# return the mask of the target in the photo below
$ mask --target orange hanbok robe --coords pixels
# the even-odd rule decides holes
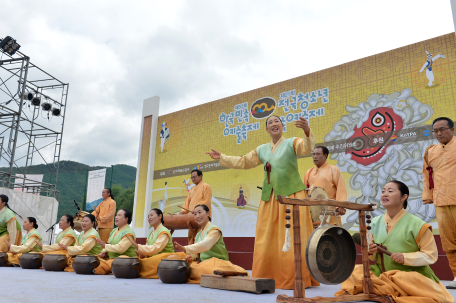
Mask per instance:
[[[337,167],[326,162],[320,167],[313,167],[306,172],[303,179],[303,182],[309,190],[315,187],[319,187],[323,188],[328,195],[328,198],[331,199],[341,201],[347,201],[347,195],[346,186],[344,180],[340,171]],[[335,216],[331,216],[329,224],[332,224],[337,225],[337,224],[341,225],[341,220],[339,215],[337,222]],[[327,210],[333,210],[333,211],[337,208],[332,206],[327,206]]]

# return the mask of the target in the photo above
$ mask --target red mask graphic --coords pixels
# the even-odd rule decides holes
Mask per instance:
[[[391,108],[383,107],[371,110],[368,120],[363,123],[360,128],[355,128],[354,133],[347,141],[347,143],[352,143],[353,147],[348,149],[346,152],[352,154],[351,159],[362,165],[367,165],[379,161],[383,156],[387,147],[391,145],[397,137],[394,134],[394,132],[401,130],[403,126],[402,118],[396,114],[394,112]]]

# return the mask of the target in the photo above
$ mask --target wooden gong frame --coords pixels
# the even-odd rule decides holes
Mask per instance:
[[[365,219],[365,211],[374,211],[373,204],[358,204],[346,201],[339,201],[327,199],[315,199],[311,198],[305,199],[294,199],[279,195],[278,198],[279,203],[293,205],[293,231],[295,275],[293,292],[293,297],[289,297],[285,295],[278,295],[276,302],[281,302],[286,303],[291,302],[295,303],[312,302],[336,302],[359,301],[374,301],[384,303],[394,303],[394,299],[389,296],[378,296],[373,293],[373,285],[370,276],[367,239],[366,237],[367,231]],[[320,205],[340,207],[359,211],[359,224],[361,240],[362,262],[364,275],[362,284],[363,288],[363,294],[351,295],[346,295],[334,297],[321,297],[305,298],[305,286],[302,277],[301,237],[300,232],[300,213],[299,206],[313,206]]]

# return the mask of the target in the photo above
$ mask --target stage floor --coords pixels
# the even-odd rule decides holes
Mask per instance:
[[[78,275],[74,273],[56,272],[47,272],[43,270],[24,270],[20,268],[2,267],[0,271],[2,293],[1,298],[1,303],[18,302],[34,303],[69,302],[81,301],[88,302],[188,302],[250,302],[275,302],[278,294],[284,294],[292,296],[293,290],[278,290],[273,294],[263,294],[259,295],[247,293],[204,288],[194,284],[183,284],[179,285],[163,284],[157,279],[117,279],[113,276]],[[323,286],[306,289],[306,297],[323,296],[331,296],[339,289],[340,285],[321,285]],[[456,290],[451,290],[451,295],[456,296]],[[443,280],[443,284],[449,283]]]

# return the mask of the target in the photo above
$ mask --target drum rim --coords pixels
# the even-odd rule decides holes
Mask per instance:
[[[309,196],[311,195],[312,191],[314,191],[314,189],[321,189],[327,194],[326,190],[322,187],[320,186],[312,186],[310,191]]]
[[[43,257],[43,261],[46,257],[50,258],[48,257],[65,257],[65,259],[69,259],[68,258],[66,254],[45,254]]]
[[[134,259],[139,259],[139,257],[115,257],[114,260],[119,259],[127,259],[125,260]]]
[[[98,256],[90,255],[77,255],[76,254],[75,259],[79,257],[84,258],[84,257],[97,258],[98,260]]]

